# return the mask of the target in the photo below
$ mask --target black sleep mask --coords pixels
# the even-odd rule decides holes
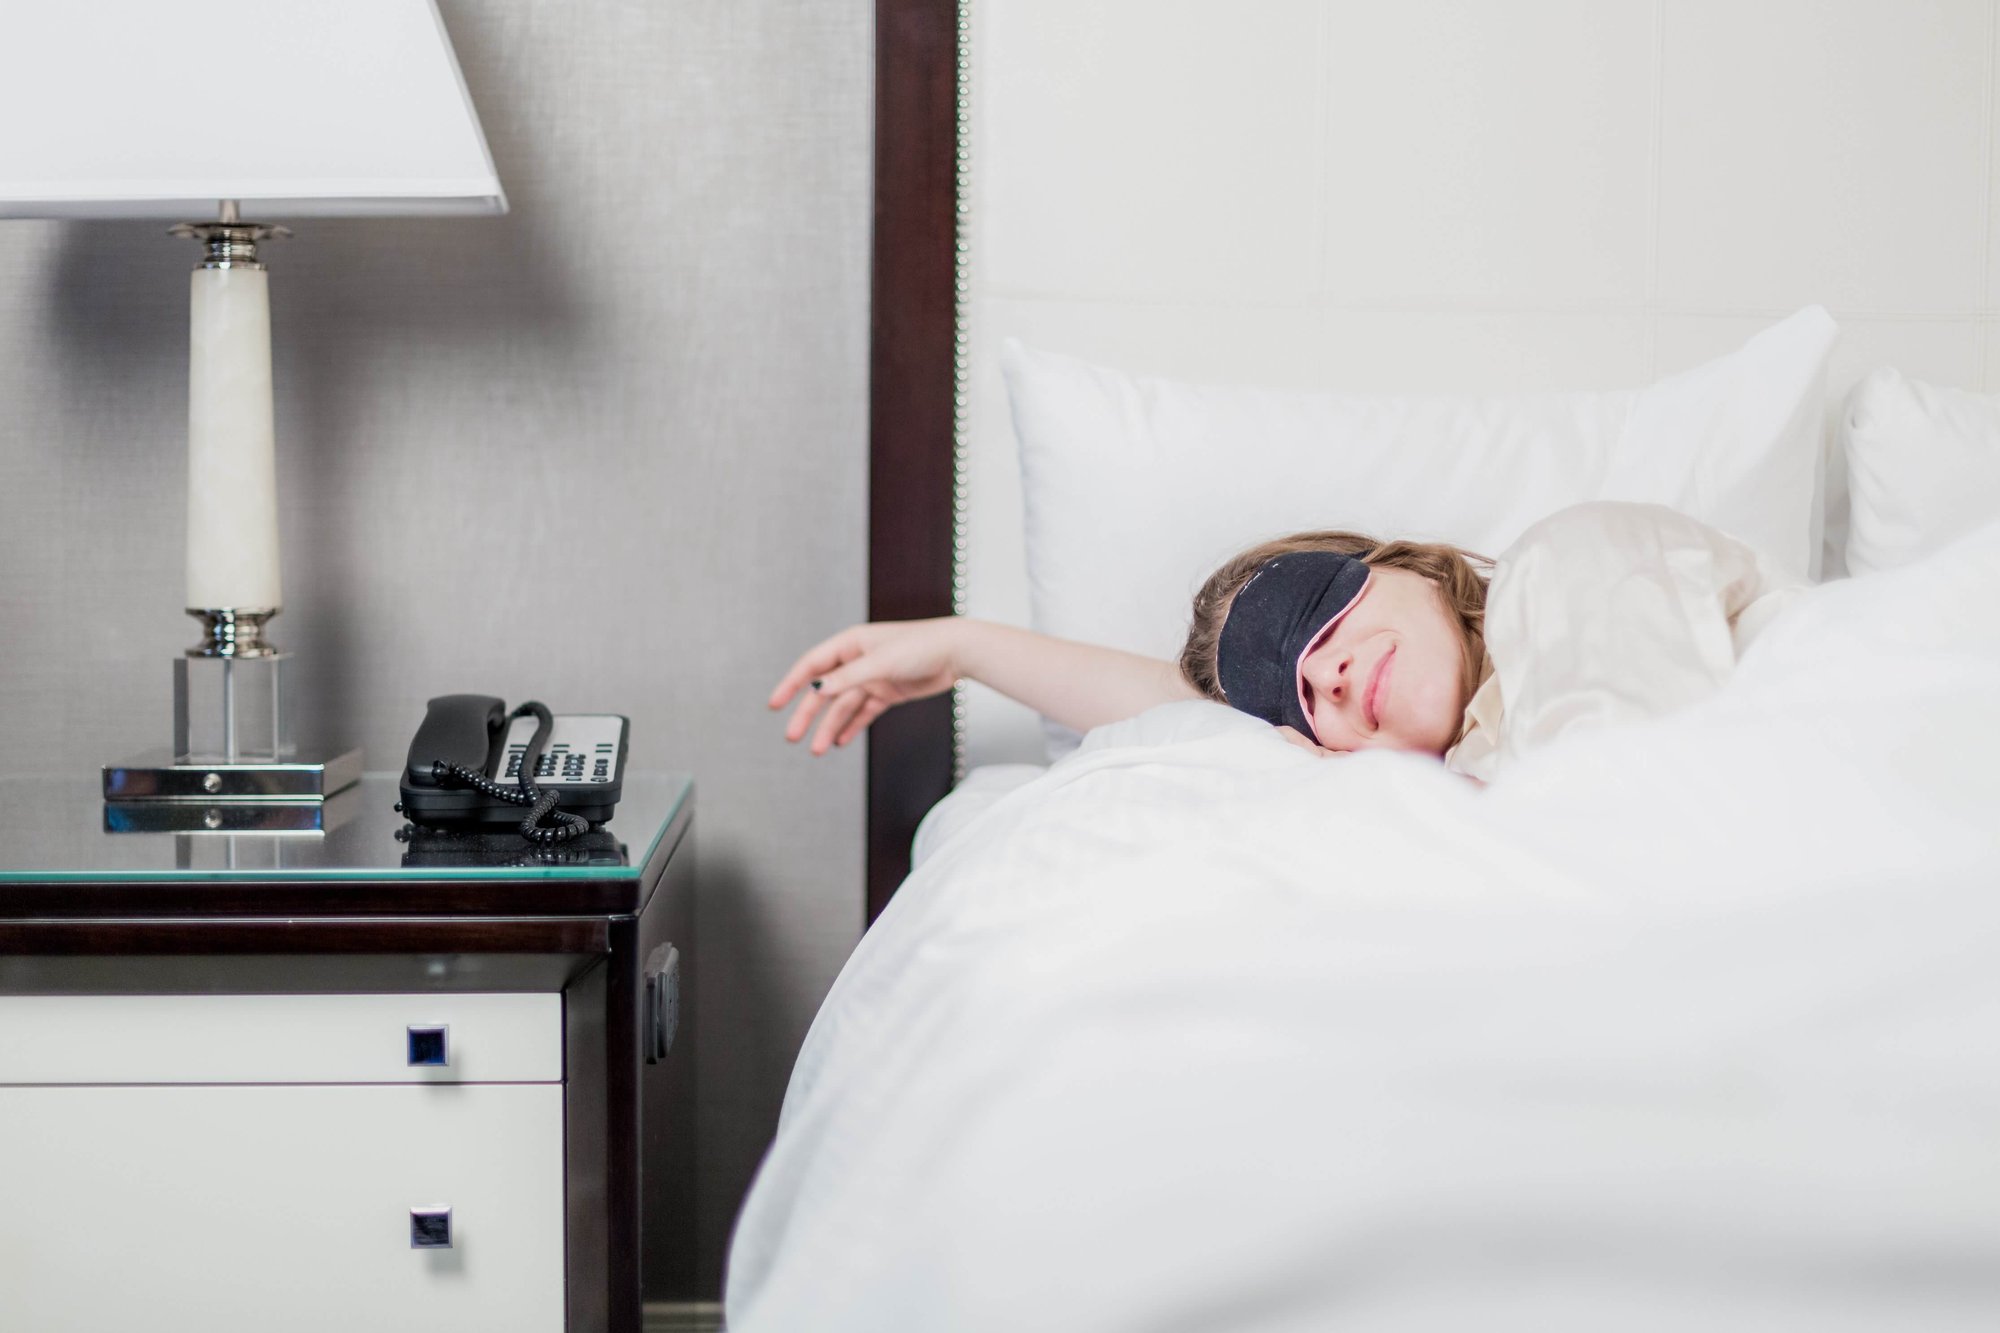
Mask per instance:
[[[1370,575],[1370,567],[1357,558],[1326,551],[1304,551],[1280,555],[1264,563],[1235,595],[1218,640],[1218,678],[1230,705],[1274,725],[1291,726],[1308,738],[1317,734],[1299,701],[1299,662],[1314,639],[1358,598]]]

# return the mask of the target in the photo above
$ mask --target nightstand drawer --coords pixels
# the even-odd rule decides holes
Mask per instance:
[[[564,1327],[563,1093],[559,1085],[451,1087],[0,1087],[0,1325],[43,1333],[144,1329],[157,1333],[266,1329],[430,1333],[556,1333]],[[418,1248],[412,1237],[442,1238],[436,1214],[449,1209],[449,1248]]]
[[[0,1085],[100,1084],[560,1082],[562,1075],[562,1014],[559,994],[429,994],[411,995],[306,995],[0,996]]]

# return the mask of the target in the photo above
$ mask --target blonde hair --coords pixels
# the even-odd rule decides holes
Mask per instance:
[[[1223,625],[1235,596],[1263,564],[1281,555],[1305,551],[1330,551],[1358,558],[1370,566],[1407,570],[1431,580],[1462,638],[1462,695],[1468,702],[1483,675],[1485,662],[1483,620],[1491,559],[1446,543],[1386,541],[1351,532],[1328,530],[1299,533],[1258,544],[1230,559],[1208,577],[1194,599],[1190,628],[1178,661],[1181,674],[1201,695],[1219,702],[1228,702],[1219,680],[1218,647]]]

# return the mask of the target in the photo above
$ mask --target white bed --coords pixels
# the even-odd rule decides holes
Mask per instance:
[[[800,1055],[778,1135],[739,1221],[729,1262],[729,1327],[763,1330],[1994,1329],[2000,1319],[2000,612],[2000,400],[1847,396],[1877,366],[1968,389],[2000,388],[2000,229],[1993,216],[2000,3],[1735,5],[1688,0],[1183,3],[993,0],[965,14],[967,240],[960,275],[960,610],[1163,653],[1189,573],[1299,514],[1496,547],[1538,515],[1476,464],[1526,420],[1576,422],[1577,498],[1643,499],[1686,507],[1802,573],[1870,572],[1811,587],[1762,632],[1718,694],[1650,722],[1574,732],[1514,762],[1482,791],[1426,759],[1378,752],[1318,760],[1218,704],[1180,704],[1092,733],[1074,753],[978,690],[962,700],[964,781],[923,823],[912,873],[842,971]],[[1200,489],[1202,421],[1271,420],[1273,399],[1190,387],[1231,383],[1370,396],[1360,417],[1484,422],[1385,482],[1297,492],[1201,531],[1174,504]],[[1102,389],[1069,436],[1005,395],[1005,340],[1095,364],[1050,370]],[[1107,489],[1084,462],[1109,423],[1188,474]],[[1790,311],[1824,301],[1841,338],[1795,315],[1778,361],[1742,358]],[[1627,430],[1659,400],[1689,439]],[[1111,542],[1049,515],[1106,513]],[[1463,411],[1426,417],[1445,392],[1485,395]],[[1148,516],[1190,540],[1155,555]],[[1851,457],[1860,473],[1854,546],[1844,472]]]
[[[1175,704],[1107,729],[943,838],[862,942],[807,1038],[775,1144],[738,1227],[729,1270],[731,1329],[899,1330],[1992,1328],[2000,1318],[2000,820],[2000,618],[1967,612],[2000,600],[2000,522],[1925,562],[1815,589],[1760,637],[1722,694],[1656,723],[1565,738],[1477,792],[1430,760],[1380,753],[1316,760],[1219,704]]]

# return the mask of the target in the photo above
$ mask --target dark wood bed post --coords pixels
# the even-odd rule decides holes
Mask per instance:
[[[956,0],[877,0],[875,7],[875,111],[871,321],[869,618],[898,619],[946,615],[953,611],[954,375],[958,14]],[[871,923],[909,870],[911,838],[924,812],[950,789],[953,776],[952,702],[947,696],[891,710],[869,730],[867,769],[867,907]]]

